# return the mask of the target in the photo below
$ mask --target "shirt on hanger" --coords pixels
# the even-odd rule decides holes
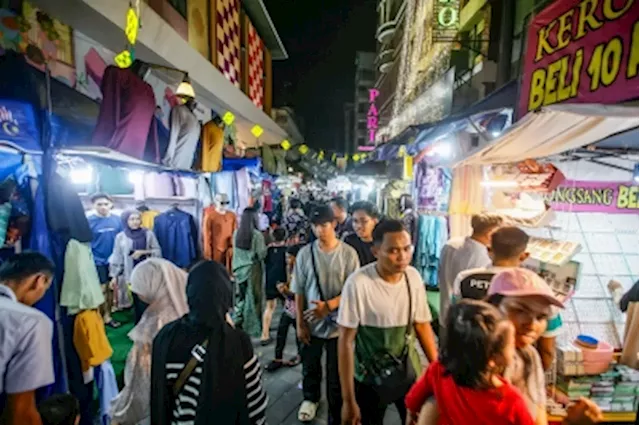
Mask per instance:
[[[200,136],[200,124],[193,112],[185,105],[177,105],[172,109],[170,117],[170,135],[169,144],[163,162],[166,166],[177,169],[190,170],[193,164],[195,153]]]
[[[172,262],[177,266],[183,268],[189,267],[198,256],[197,243],[198,237],[198,233],[193,216],[177,208],[173,208],[155,217],[154,225],[154,232],[157,238],[161,248],[163,257]]]
[[[141,211],[141,215],[142,227],[143,227],[147,229],[152,230],[154,229],[154,222],[156,217],[160,214],[158,211],[152,210],[147,210],[142,212]]]
[[[81,362],[82,371],[85,372],[91,367],[97,366],[103,363],[110,358],[113,353],[112,348],[107,338],[102,318],[100,314],[97,310],[85,310],[78,314],[75,319],[73,337],[73,342]]]
[[[200,170],[207,172],[219,172],[222,167],[222,154],[224,143],[224,131],[214,121],[210,121],[202,127],[202,148]]]
[[[152,119],[155,111],[156,104],[153,89],[130,69],[124,69],[111,65],[105,69],[102,80],[101,89],[103,97],[97,122],[92,139],[92,144],[106,147],[139,159],[143,159],[151,125],[155,125]],[[157,139],[151,142],[157,144]],[[156,130],[152,133],[157,135]]]

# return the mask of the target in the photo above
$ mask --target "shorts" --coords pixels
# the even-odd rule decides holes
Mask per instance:
[[[110,282],[109,271],[109,266],[107,265],[96,265],[96,269],[98,274],[100,284],[102,285],[106,284]]]

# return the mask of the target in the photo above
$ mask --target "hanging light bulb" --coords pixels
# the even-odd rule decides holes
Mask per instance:
[[[176,91],[176,96],[191,98],[195,98],[195,92],[193,86],[191,85],[190,78],[186,72],[183,80],[178,87]]]

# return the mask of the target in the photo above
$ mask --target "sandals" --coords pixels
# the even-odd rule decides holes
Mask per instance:
[[[301,362],[301,357],[298,355],[297,355],[288,360],[285,364],[288,367],[293,367],[298,366]]]
[[[265,366],[265,370],[268,372],[274,372],[279,369],[286,365],[285,364],[282,360],[275,360],[275,359]]]
[[[268,338],[260,341],[260,345],[264,347],[269,345],[273,342],[273,338],[271,337]]]
[[[117,329],[123,325],[121,323],[117,321],[112,319],[107,323],[105,325],[111,328],[116,329]]]
[[[308,423],[314,420],[316,416],[318,404],[310,401],[305,400],[301,405],[298,414],[298,420],[304,423]]]

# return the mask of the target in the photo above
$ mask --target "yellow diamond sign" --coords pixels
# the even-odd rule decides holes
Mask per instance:
[[[303,144],[298,148],[300,153],[304,155],[309,151],[309,148],[305,145]]]
[[[231,112],[227,111],[223,116],[222,119],[224,123],[228,126],[232,124],[233,123],[235,119],[235,115]]]
[[[286,139],[282,141],[281,144],[280,144],[283,149],[283,150],[288,151],[291,147],[291,143],[287,140]]]
[[[125,33],[129,44],[134,45],[137,39],[139,24],[138,16],[133,8],[129,8],[127,14],[126,18],[126,22]]]
[[[354,162],[355,161],[359,161],[360,157],[360,155],[358,154],[353,154],[352,158]]]
[[[125,50],[115,56],[114,61],[118,67],[122,68],[126,68],[130,67],[132,63],[132,59],[131,54],[129,50]]]
[[[263,134],[264,130],[260,126],[256,124],[256,126],[255,124],[251,130],[251,133],[257,138],[258,138]]]

